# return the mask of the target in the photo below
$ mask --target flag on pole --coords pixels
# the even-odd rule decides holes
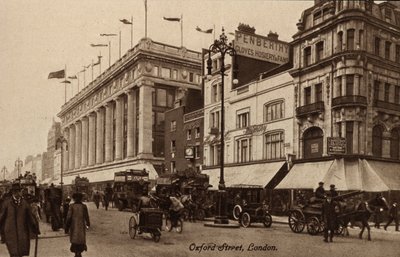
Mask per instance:
[[[68,79],[77,79],[77,76],[75,75],[71,76],[68,76]]]
[[[62,70],[54,72],[50,72],[48,76],[48,79],[57,78],[65,78],[65,69]]]
[[[59,83],[65,83],[70,84],[71,82],[67,80],[65,80]]]
[[[106,47],[109,45],[107,44],[90,44],[91,47]]]
[[[171,17],[173,18],[169,17],[170,18],[166,17],[163,17],[164,20],[171,21],[175,21],[180,22],[181,20],[181,18],[177,18]]]
[[[111,33],[104,33],[100,34],[100,36],[117,36],[117,34]]]
[[[121,22],[125,24],[131,25],[132,23],[132,22],[126,19],[120,19],[120,23]]]
[[[197,26],[196,28],[196,32],[197,31],[204,33],[211,34],[213,31],[213,29],[211,29],[203,30]]]

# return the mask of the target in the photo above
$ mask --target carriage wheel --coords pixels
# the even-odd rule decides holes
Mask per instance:
[[[301,211],[297,210],[295,210],[290,212],[288,220],[289,226],[294,233],[300,233],[304,230],[305,226],[305,219],[304,215]]]
[[[320,225],[321,225],[317,217],[313,216],[307,219],[307,232],[311,235],[316,235],[318,234],[320,229]]]
[[[172,230],[172,226],[171,219],[168,217],[166,217],[165,230],[169,232]]]
[[[325,222],[321,220],[320,223],[319,227],[318,232],[321,233],[324,231],[325,227]]]
[[[344,227],[343,222],[339,221],[337,225],[337,230],[336,228],[334,232],[335,234],[336,235],[343,235],[344,233]]]
[[[205,217],[205,211],[202,209],[198,209],[196,215],[196,219],[203,221]]]
[[[135,213],[139,210],[137,210],[137,205],[133,204],[132,203],[131,211],[134,213]]]
[[[265,213],[265,215],[263,223],[266,228],[267,228],[271,227],[272,223],[272,217],[269,213]]]
[[[135,216],[132,216],[129,221],[129,234],[132,240],[133,239],[134,239],[136,235],[137,227],[137,221]]]
[[[241,217],[240,222],[242,226],[246,228],[250,226],[251,220],[251,219],[250,215],[246,212],[244,212]]]
[[[242,211],[242,207],[239,205],[235,205],[233,209],[233,216],[234,220],[239,220],[240,214]]]

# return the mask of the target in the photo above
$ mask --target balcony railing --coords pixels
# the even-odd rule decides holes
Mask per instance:
[[[400,113],[400,106],[399,104],[391,103],[379,100],[375,100],[374,103],[374,107],[375,107],[391,110],[395,111],[399,111]]]
[[[340,96],[332,99],[332,106],[333,108],[337,107],[348,106],[367,106],[367,101],[366,97],[357,95],[351,95],[349,96]]]
[[[310,114],[319,113],[325,112],[324,111],[324,103],[325,102],[322,101],[318,102],[302,106],[296,108],[296,116],[302,116]]]

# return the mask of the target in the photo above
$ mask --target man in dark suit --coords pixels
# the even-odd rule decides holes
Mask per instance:
[[[315,197],[318,199],[324,199],[326,198],[326,194],[325,190],[323,186],[324,186],[324,183],[323,182],[319,182],[319,185],[315,192]]]
[[[324,233],[324,242],[328,242],[328,235],[329,237],[329,241],[333,243],[334,230],[336,229],[337,223],[337,217],[336,213],[335,208],[336,203],[334,202],[330,196],[328,196],[324,201],[322,207],[322,217],[325,224]]]

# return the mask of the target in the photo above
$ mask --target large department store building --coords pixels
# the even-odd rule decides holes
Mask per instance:
[[[114,180],[114,172],[129,169],[147,169],[150,179],[154,179],[164,171],[164,112],[172,108],[175,100],[188,89],[200,90],[201,58],[201,53],[189,50],[183,47],[177,47],[155,42],[148,38],[143,38],[138,44],[64,105],[58,115],[62,122],[62,132],[68,143],[68,150],[63,153],[63,171],[65,184],[71,184],[73,180],[78,174],[82,177],[87,177],[91,183],[101,183]]]
[[[340,190],[363,190],[369,192],[391,192],[392,197],[400,196],[392,192],[400,190],[400,36],[400,1],[390,1],[377,4],[372,1],[320,1],[316,0],[314,6],[304,11],[297,26],[298,31],[294,36],[294,67],[290,72],[294,80],[294,100],[296,121],[294,128],[294,153],[297,159],[293,168],[277,188],[296,189],[311,189],[317,187],[320,180],[326,185],[333,184]]]

